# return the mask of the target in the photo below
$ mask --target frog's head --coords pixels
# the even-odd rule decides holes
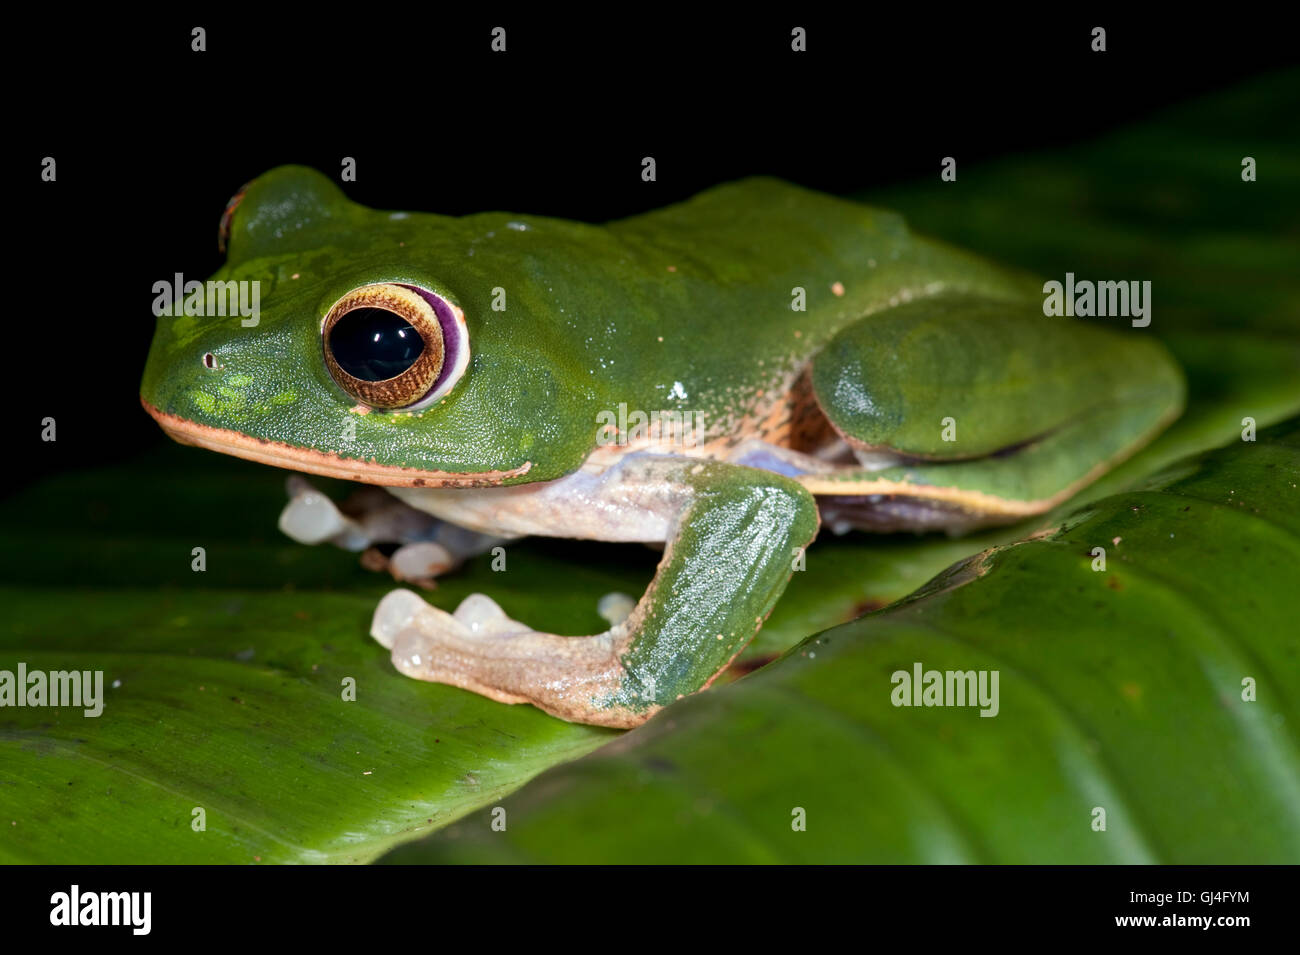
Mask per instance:
[[[230,250],[226,265],[206,283],[189,283],[182,302],[168,308],[170,283],[156,285],[157,326],[140,391],[145,407],[174,439],[285,468],[384,485],[465,486],[533,481],[561,475],[577,466],[595,441],[594,408],[599,403],[558,320],[523,263],[537,261],[529,230],[499,213],[456,219],[432,215],[378,212],[349,202],[327,178],[309,168],[281,167],[258,178],[231,201],[221,225]],[[509,285],[509,310],[500,308]]]

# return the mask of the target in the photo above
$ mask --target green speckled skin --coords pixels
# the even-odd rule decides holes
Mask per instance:
[[[763,425],[791,396],[805,371],[820,409],[852,447],[891,452],[893,466],[870,472],[851,465],[810,482],[721,461],[662,458],[649,469],[690,502],[672,520],[673,538],[614,667],[616,679],[579,700],[553,692],[566,675],[537,676],[543,653],[513,661],[498,654],[479,671],[428,676],[531,702],[566,718],[630,727],[676,696],[699,690],[745,645],[787,585],[793,555],[817,533],[815,494],[868,501],[900,495],[977,522],[1042,511],[1149,438],[1176,414],[1182,402],[1182,376],[1154,339],[1042,314],[1042,283],[908,232],[899,216],[764,178],[716,187],[680,205],[602,226],[499,212],[460,217],[374,211],[349,202],[329,180],[309,169],[283,166],[254,181],[232,214],[228,263],[213,279],[261,282],[261,321],[243,328],[238,317],[159,317],[141,396],[156,412],[264,446],[269,442],[357,461],[457,476],[522,470],[486,483],[528,483],[559,478],[580,468],[596,448],[598,415],[620,407],[701,415],[713,457],[751,437],[780,443],[780,429]],[[321,320],[345,293],[371,283],[409,284],[431,289],[464,312],[472,358],[466,373],[442,400],[415,413],[357,412],[357,401],[337,386],[322,360]],[[941,440],[941,419],[957,421],[957,441]],[[566,644],[543,643],[551,659],[565,659]],[[905,523],[924,508],[895,512]],[[791,308],[802,288],[806,309]]]

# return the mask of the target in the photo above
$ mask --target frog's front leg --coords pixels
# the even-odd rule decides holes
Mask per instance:
[[[657,536],[667,542],[656,576],[628,619],[599,635],[574,638],[535,631],[509,618],[482,594],[468,597],[453,615],[432,607],[408,590],[389,593],[376,611],[371,634],[391,652],[395,666],[411,677],[460,686],[509,704],[527,702],[563,719],[613,727],[635,727],[672,700],[706,687],[756,633],[788,582],[797,552],[815,537],[819,520],[814,498],[794,481],[749,467],[652,454],[634,454],[599,476],[579,474],[531,494],[523,488],[502,489],[500,523],[511,527],[516,516],[546,514],[596,537],[598,521],[609,524],[609,539]],[[565,480],[572,492],[566,505]],[[492,500],[487,490],[477,500]]]
[[[389,571],[395,579],[430,587],[436,577],[459,566],[464,561],[506,541],[507,537],[477,532],[440,519],[407,504],[377,486],[362,486],[339,506],[303,478],[295,474],[286,481],[289,500],[279,517],[280,530],[298,543],[309,544],[331,543],[345,550],[364,552],[362,561],[369,569]],[[395,549],[380,550],[378,545],[396,545]]]

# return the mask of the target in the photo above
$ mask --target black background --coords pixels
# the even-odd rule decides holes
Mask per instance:
[[[830,16],[803,9],[715,17],[627,4],[595,13],[393,13],[303,7],[291,18],[128,13],[92,25],[51,8],[44,21],[10,33],[10,54],[22,58],[9,94],[11,182],[17,182],[21,275],[11,275],[7,319],[10,412],[4,417],[14,458],[5,481],[26,482],[52,470],[117,460],[163,438],[138,405],[137,388],[152,332],[152,284],[180,272],[202,280],[220,265],[216,229],[225,202],[241,185],[276,164],[299,161],[337,176],[343,156],[356,157],[358,182],[343,184],[350,197],[368,205],[456,214],[497,209],[599,221],[654,208],[742,174],[767,173],[832,192],[865,189],[919,176],[937,176],[943,155],[967,164],[989,157],[1083,142],[1172,104],[1293,62],[1287,30],[1253,10],[1248,21],[1222,10],[1213,19],[1141,20],[1130,14],[953,15],[934,8]],[[790,30],[798,24],[808,29],[808,52],[790,52]],[[57,443],[40,441],[40,420],[50,414],[59,422]],[[491,28],[507,28],[507,53],[490,51]],[[190,29],[207,28],[207,53],[191,52]],[[1107,52],[1091,52],[1091,28],[1107,27]],[[39,180],[44,156],[57,159],[58,182]],[[640,180],[643,156],[656,157],[657,182]]]

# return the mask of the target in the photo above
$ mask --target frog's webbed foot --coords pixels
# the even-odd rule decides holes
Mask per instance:
[[[590,697],[611,695],[619,686],[623,672],[618,657],[626,645],[625,627],[615,627],[605,633],[588,637],[566,637],[540,632],[509,617],[491,598],[477,593],[466,597],[452,614],[434,607],[409,590],[393,590],[379,603],[370,634],[391,652],[393,665],[408,677],[459,686],[504,703],[535,703],[561,718],[591,722]],[[611,725],[634,725],[635,721],[616,721]]]
[[[616,514],[629,508],[668,515],[668,541],[655,578],[639,602],[609,594],[598,609],[614,625],[594,636],[564,636],[537,631],[507,616],[495,602],[479,593],[466,598],[453,614],[438,610],[407,590],[390,592],[377,607],[371,633],[391,653],[394,666],[410,677],[458,686],[506,703],[529,703],[566,720],[623,728],[638,726],[665,704],[707,686],[753,636],[788,582],[797,553],[817,531],[815,501],[798,484],[778,475],[722,463],[649,455],[622,463],[594,483],[586,482],[577,506]]]
[[[280,515],[279,527],[288,537],[305,544],[332,543],[343,549],[363,552],[362,564],[371,570],[386,570],[397,580],[425,587],[434,587],[435,578],[506,539],[479,533],[440,520],[403,502],[378,487],[363,486],[338,505],[300,476],[294,475],[286,480],[290,500]]]
[[[413,678],[458,686],[506,703],[534,702],[541,690],[547,693],[549,712],[568,719],[588,718],[592,694],[610,695],[618,688],[623,673],[617,656],[628,646],[629,621],[636,602],[625,594],[611,593],[601,599],[598,611],[614,625],[605,633],[589,637],[565,637],[539,632],[509,617],[495,601],[480,593],[468,595],[451,614],[432,606],[411,591],[393,590],[380,602],[373,619],[371,635],[390,652],[396,669]]]

